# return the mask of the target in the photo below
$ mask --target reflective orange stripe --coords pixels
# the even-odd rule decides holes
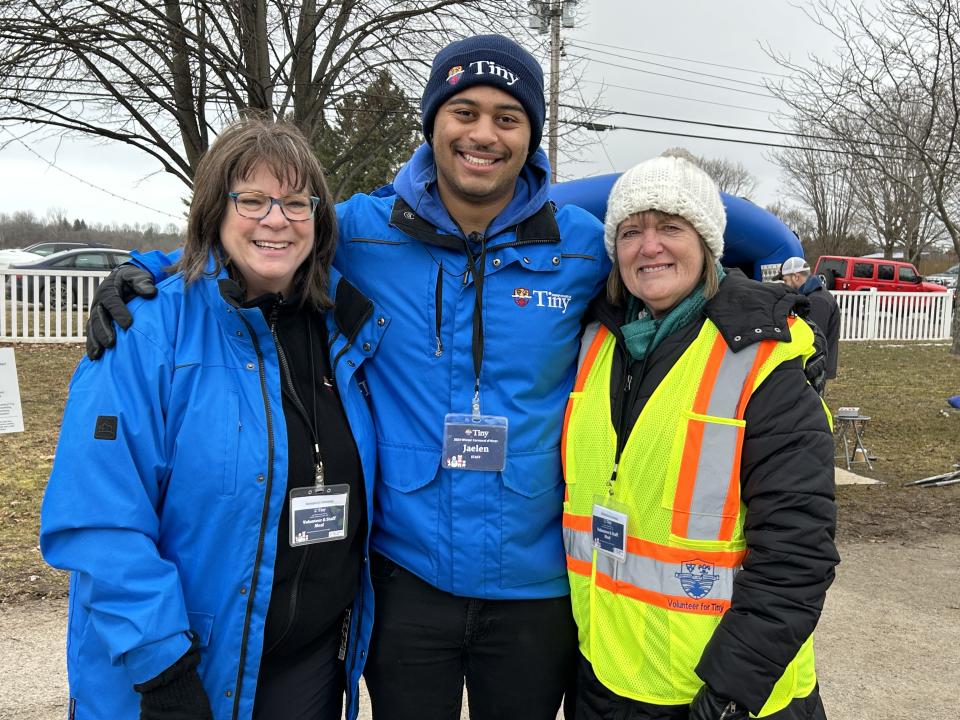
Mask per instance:
[[[606,327],[601,324],[589,348],[582,365],[578,372],[573,392],[582,392],[584,386],[601,347],[609,332]],[[563,474],[566,478],[566,442],[568,427],[572,411],[573,399],[569,398],[566,406],[562,430],[561,443],[561,461]],[[569,501],[569,490],[565,485],[564,500]]]
[[[670,563],[680,563],[689,559],[691,554],[691,548],[669,547],[628,535],[627,542],[627,552],[637,555],[648,557],[658,561]],[[740,567],[747,551],[710,551],[698,550],[694,553],[701,559],[719,567]],[[563,513],[563,526],[570,529],[592,535],[592,518],[588,516],[577,515],[570,513]]]

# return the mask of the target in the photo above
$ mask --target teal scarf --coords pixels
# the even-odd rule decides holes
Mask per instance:
[[[626,318],[636,318],[620,327],[626,346],[634,361],[639,361],[652,351],[667,337],[679,329],[692,322],[700,316],[707,301],[704,295],[704,285],[701,281],[689,295],[662,317],[654,319],[639,299],[631,295],[627,308]],[[723,268],[717,263],[718,280],[722,280],[725,275]]]

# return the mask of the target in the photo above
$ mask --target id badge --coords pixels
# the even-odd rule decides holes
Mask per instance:
[[[502,471],[505,466],[508,430],[508,418],[500,416],[461,414],[450,413],[445,416],[442,462],[444,468],[472,471]]]
[[[592,540],[594,548],[599,552],[614,558],[619,561],[624,561],[626,557],[626,549],[628,525],[628,513],[611,506],[610,501],[602,502],[598,499],[594,501],[592,516]]]
[[[296,488],[290,490],[290,546],[295,547],[317,543],[341,540],[346,537],[348,524],[349,486],[345,484],[314,487]]]

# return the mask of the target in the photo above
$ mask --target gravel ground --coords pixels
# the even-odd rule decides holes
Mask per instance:
[[[841,543],[842,562],[835,585],[830,591],[817,635],[818,668],[823,697],[830,720],[899,720],[906,717],[921,720],[957,720],[956,692],[960,684],[960,601],[954,593],[960,582],[960,535],[941,535],[910,545],[890,542]],[[0,717],[4,720],[61,720],[65,715],[66,682],[63,655],[66,600],[0,605]],[[369,720],[369,705],[362,703],[361,718]]]

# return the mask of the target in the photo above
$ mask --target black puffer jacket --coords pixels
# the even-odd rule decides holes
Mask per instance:
[[[745,413],[746,429],[742,451],[741,497],[747,508],[744,529],[749,551],[737,576],[731,605],[705,649],[695,672],[719,695],[736,700],[755,713],[760,710],[778,678],[816,626],[839,559],[834,542],[835,525],[833,439],[820,398],[806,380],[799,358],[779,365],[752,396]],[[780,285],[757,283],[732,270],[722,282],[718,294],[708,302],[704,310],[734,352],[764,339],[790,340],[787,318],[792,311],[804,316],[808,300]],[[623,428],[632,428],[650,396],[702,328],[703,319],[692,323],[665,339],[643,362],[630,362],[622,338],[623,310],[598,297],[592,308],[593,318],[603,323],[619,340],[610,387],[614,428],[618,426],[621,403],[625,401]],[[649,715],[642,712],[643,703],[632,703],[630,718],[661,717],[661,712],[651,705]],[[625,398],[620,389],[629,386],[631,390]],[[625,373],[633,376],[628,386]]]

